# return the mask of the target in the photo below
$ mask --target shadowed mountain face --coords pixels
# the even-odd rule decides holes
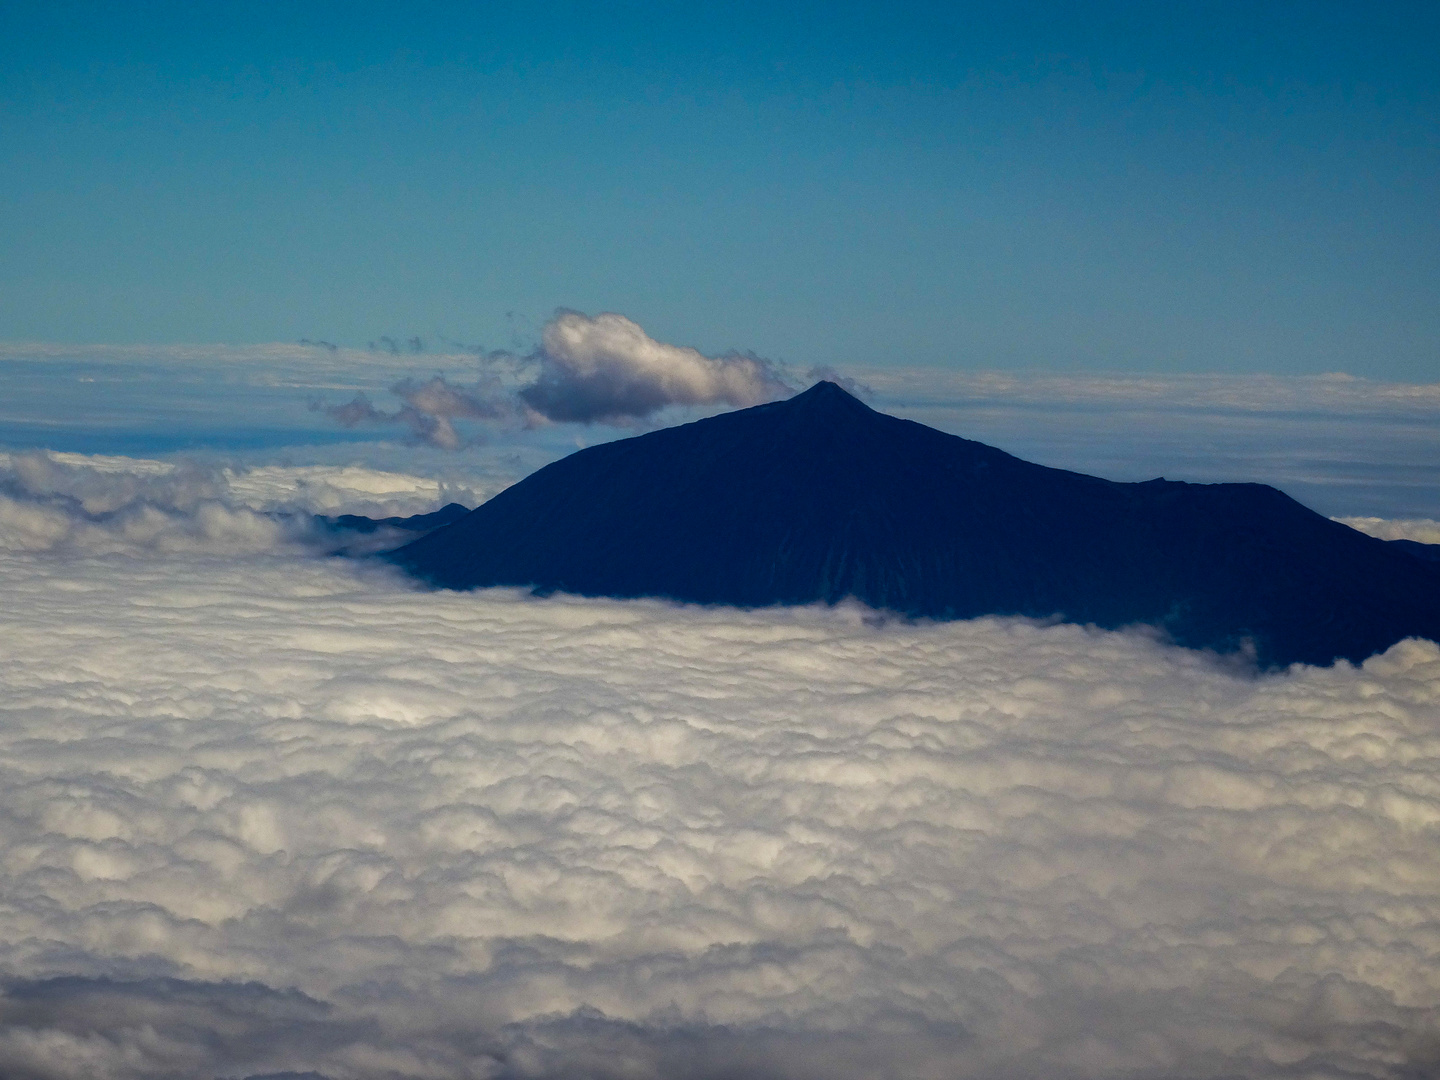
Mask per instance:
[[[952,619],[994,614],[1051,617],[1110,628],[1136,623],[1156,624],[1182,645],[1231,651],[1252,642],[1261,665],[1362,659],[1408,636],[1440,637],[1440,564],[1333,522],[1267,486],[1255,484],[1118,483],[1021,461],[997,449],[876,412],[831,383],[823,382],[793,398],[583,450],[532,475],[455,522],[387,556],[423,580],[448,589],[511,584],[597,596],[651,597],[746,606],[835,602],[847,597],[906,615]]]
[[[453,523],[470,512],[469,508],[457,503],[450,503],[435,512],[404,517],[392,517],[377,519],[359,515],[316,516],[317,523],[323,527],[336,531],[349,531],[365,534],[371,534],[381,529],[388,528],[411,533],[426,533]]]

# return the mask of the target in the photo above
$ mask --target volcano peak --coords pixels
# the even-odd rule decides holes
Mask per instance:
[[[390,555],[394,562],[433,584],[457,589],[509,584],[584,594],[754,606],[838,601],[848,597],[903,614],[943,619],[1020,614],[1114,627],[1150,622],[1183,645],[1225,650],[1253,647],[1262,665],[1359,661],[1409,635],[1440,638],[1440,566],[1316,514],[1274,489],[1257,484],[1118,483],[1026,462],[994,448],[875,411],[832,381],[821,381],[792,398],[581,450],[534,473],[458,521]]]

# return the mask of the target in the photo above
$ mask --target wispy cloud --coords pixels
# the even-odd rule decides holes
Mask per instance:
[[[392,413],[377,409],[365,393],[358,393],[351,401],[338,405],[326,405],[316,401],[311,407],[328,415],[347,428],[365,424],[401,424],[408,427],[414,442],[452,451],[457,450],[475,441],[461,436],[453,424],[456,419],[494,420],[515,412],[512,402],[493,382],[469,387],[453,384],[437,374],[424,382],[414,378],[405,378],[391,387],[389,391],[405,403]]]

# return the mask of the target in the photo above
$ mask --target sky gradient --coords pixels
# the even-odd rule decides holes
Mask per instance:
[[[1176,13],[1144,5],[1002,5],[871,6],[433,5],[421,12],[363,4],[180,6],[0,5],[0,341],[137,343],[327,340],[358,347],[382,336],[526,349],[557,307],[626,313],[658,338],[716,353],[734,347],[793,364],[1023,369],[1320,373],[1430,382],[1440,355],[1440,77],[1433,62],[1440,18],[1433,4],[1193,4]]]

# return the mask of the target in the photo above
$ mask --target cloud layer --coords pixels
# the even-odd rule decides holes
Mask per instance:
[[[874,389],[875,407],[1000,447],[1028,460],[1121,480],[1255,481],[1273,484],[1324,514],[1434,520],[1440,500],[1440,384],[1388,383],[1340,375],[1283,377],[1251,374],[1058,375],[851,366],[848,373]],[[254,458],[348,461],[358,455],[401,472],[445,471],[430,455],[437,439],[448,441],[441,410],[415,413],[418,427],[398,418],[408,403],[385,398],[395,386],[421,388],[439,377],[447,388],[513,417],[499,422],[448,414],[443,417],[467,451],[451,468],[521,475],[573,449],[576,431],[567,424],[526,428],[520,390],[536,386],[541,358],[449,346],[450,352],[382,352],[298,346],[65,346],[0,344],[0,443],[157,454],[198,445],[222,446]],[[348,438],[329,417],[305,408],[309,401],[350,402],[363,393],[350,418],[364,420],[368,409],[392,419],[385,425],[357,424]],[[781,376],[802,387],[818,370]],[[601,427],[583,433],[589,441],[619,433]],[[400,429],[410,433],[409,446],[387,440]]]
[[[0,550],[78,554],[173,555],[183,553],[229,556],[269,553],[294,555],[334,547],[335,538],[317,529],[310,515],[347,512],[383,517],[429,512],[452,500],[476,506],[483,496],[469,487],[444,484],[431,479],[350,466],[267,466],[243,469],[120,457],[33,452],[0,456]]]
[[[488,594],[425,594],[356,564],[317,559],[0,555],[0,977],[0,1074],[17,1077],[235,1077],[292,1071],[342,1078],[417,1077],[1420,1077],[1440,1067],[1440,648],[1410,641],[1365,664],[1262,677],[1131,635],[1006,620],[906,626],[854,609],[746,612]]]
[[[1432,519],[1388,519],[1368,517],[1343,517],[1335,519],[1358,530],[1385,540],[1406,539],[1428,544],[1440,544],[1440,523]]]

